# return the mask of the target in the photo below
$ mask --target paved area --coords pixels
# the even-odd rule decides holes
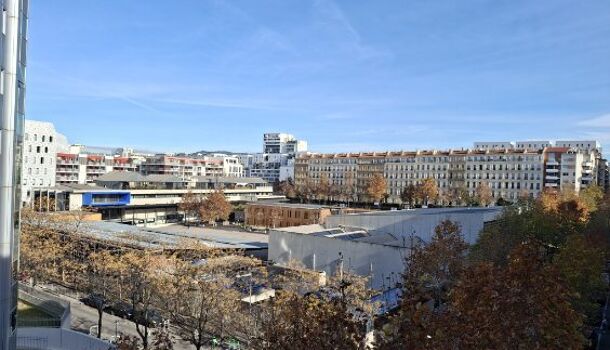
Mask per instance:
[[[97,310],[86,305],[76,299],[67,296],[57,295],[60,298],[71,303],[71,329],[89,334],[92,326],[97,326],[98,315]],[[135,323],[106,313],[104,312],[102,326],[102,338],[109,340],[113,340],[117,335],[122,336],[129,335],[139,338],[136,328]],[[174,336],[174,350],[187,350],[196,349],[192,345]],[[155,330],[151,329],[151,333]]]

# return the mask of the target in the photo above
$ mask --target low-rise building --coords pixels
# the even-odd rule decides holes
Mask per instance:
[[[103,220],[109,220],[139,224],[176,222],[182,220],[183,214],[177,209],[184,195],[190,192],[198,196],[205,196],[217,190],[222,190],[229,202],[249,202],[261,200],[271,200],[279,198],[274,195],[272,186],[259,179],[237,178],[198,178],[198,181],[186,183],[170,175],[151,175],[145,176],[130,172],[113,172],[98,178],[96,186],[79,184],[61,184],[54,187],[32,189],[34,193],[32,204],[39,203],[41,210],[58,211],[88,209],[101,213]]]
[[[503,212],[499,208],[444,208],[442,209],[424,209],[389,211],[381,211],[352,214],[335,215],[327,217],[323,224],[319,224],[272,229],[269,235],[269,260],[280,265],[289,265],[296,261],[307,268],[317,271],[323,271],[330,276],[336,275],[340,270],[370,277],[373,288],[383,290],[395,288],[401,281],[406,262],[412,248],[430,242],[436,226],[443,220],[450,220],[460,225],[464,240],[470,244],[474,243],[485,226],[494,223]]]
[[[247,226],[262,227],[271,227],[276,228],[316,224],[323,223],[325,218],[331,215],[331,208],[327,206],[302,204],[280,203],[270,203],[254,202],[246,205],[245,212],[245,222]]]

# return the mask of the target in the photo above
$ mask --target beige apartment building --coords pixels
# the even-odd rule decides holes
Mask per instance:
[[[367,201],[366,188],[371,178],[376,174],[383,175],[387,183],[387,203],[401,204],[400,194],[407,185],[415,185],[427,178],[435,178],[441,195],[447,195],[454,189],[462,189],[474,197],[477,187],[484,183],[490,187],[494,200],[514,201],[524,195],[535,197],[546,188],[579,191],[591,184],[606,185],[598,179],[601,167],[606,167],[606,162],[602,159],[599,147],[592,146],[591,142],[571,141],[572,147],[549,147],[550,141],[528,141],[516,143],[502,142],[475,143],[475,150],[428,150],[416,151],[326,154],[309,154],[298,158],[295,163],[295,184],[302,186],[308,184],[318,184],[322,178],[328,179],[329,183],[338,187],[354,189],[356,201]],[[577,144],[584,146],[578,149]]]

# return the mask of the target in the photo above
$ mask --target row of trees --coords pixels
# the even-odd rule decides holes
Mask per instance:
[[[205,222],[214,223],[220,220],[228,220],[228,219],[232,211],[232,205],[227,201],[226,197],[222,191],[215,191],[206,196],[198,196],[189,191],[183,196],[181,201],[178,205],[178,209],[183,212],[185,216],[184,220],[187,225],[190,224],[191,218],[195,218],[200,221]]]
[[[387,190],[387,180],[380,174],[374,174],[363,187],[359,187],[355,178],[348,176],[341,185],[332,184],[327,177],[323,176],[318,182],[309,181],[302,185],[296,185],[290,180],[279,183],[276,187],[276,191],[285,195],[289,198],[298,199],[305,203],[314,200],[321,202],[336,201],[349,203],[356,202],[380,203],[389,197]],[[453,206],[472,205],[489,206],[493,201],[492,191],[487,183],[482,183],[475,189],[475,196],[471,196],[466,187],[457,187],[444,192],[440,190],[435,179],[427,178],[416,184],[409,184],[402,189],[400,196],[403,203],[410,206],[419,205],[427,205],[433,203],[445,203]],[[523,196],[529,196],[525,191]]]
[[[25,211],[22,229],[22,271],[24,277],[35,277],[36,281],[54,282],[72,287],[89,296],[98,312],[98,336],[103,337],[103,311],[122,300],[140,322],[136,324],[137,338],[123,336],[118,349],[143,349],[168,350],[173,348],[172,336],[162,326],[152,330],[146,320],[159,311],[170,322],[175,334],[198,349],[206,348],[213,343],[226,343],[236,337],[256,349],[303,349],[311,347],[312,339],[322,339],[325,349],[352,349],[360,345],[365,334],[365,317],[371,312],[366,279],[344,273],[342,279],[331,279],[328,287],[321,291],[317,274],[302,270],[296,265],[279,273],[269,274],[267,268],[259,260],[206,247],[194,240],[183,240],[178,246],[160,250],[145,250],[107,245],[88,236],[84,230],[74,231],[76,225],[59,221],[45,213]],[[252,285],[267,285],[278,290],[275,298],[262,306],[244,304],[241,300]]]
[[[462,349],[475,348],[502,349],[581,349],[586,346],[586,338],[599,322],[600,299],[604,299],[607,287],[602,278],[608,246],[610,203],[608,199],[603,200],[599,189],[593,188],[580,194],[546,192],[536,200],[522,200],[517,207],[507,208],[498,224],[487,228],[474,246],[468,247],[461,236],[460,227],[447,220],[438,226],[430,244],[416,249],[409,259],[404,276],[403,298],[399,311],[384,328],[378,332],[378,347],[385,349],[439,349],[443,348]]]

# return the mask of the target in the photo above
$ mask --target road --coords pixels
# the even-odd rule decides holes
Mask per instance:
[[[53,295],[71,303],[71,328],[77,331],[89,334],[90,330],[92,326],[97,326],[98,314],[96,309],[88,306],[76,299],[57,293]],[[127,320],[105,313],[104,312],[102,320],[102,336],[104,339],[113,340],[117,334],[121,336],[133,336],[140,340],[140,338],[136,330],[136,325],[131,321]],[[174,346],[174,350],[190,350],[195,349],[195,347],[179,338],[173,334]],[[153,333],[155,329],[149,329],[149,333]],[[148,342],[152,343],[152,337],[150,337]]]

